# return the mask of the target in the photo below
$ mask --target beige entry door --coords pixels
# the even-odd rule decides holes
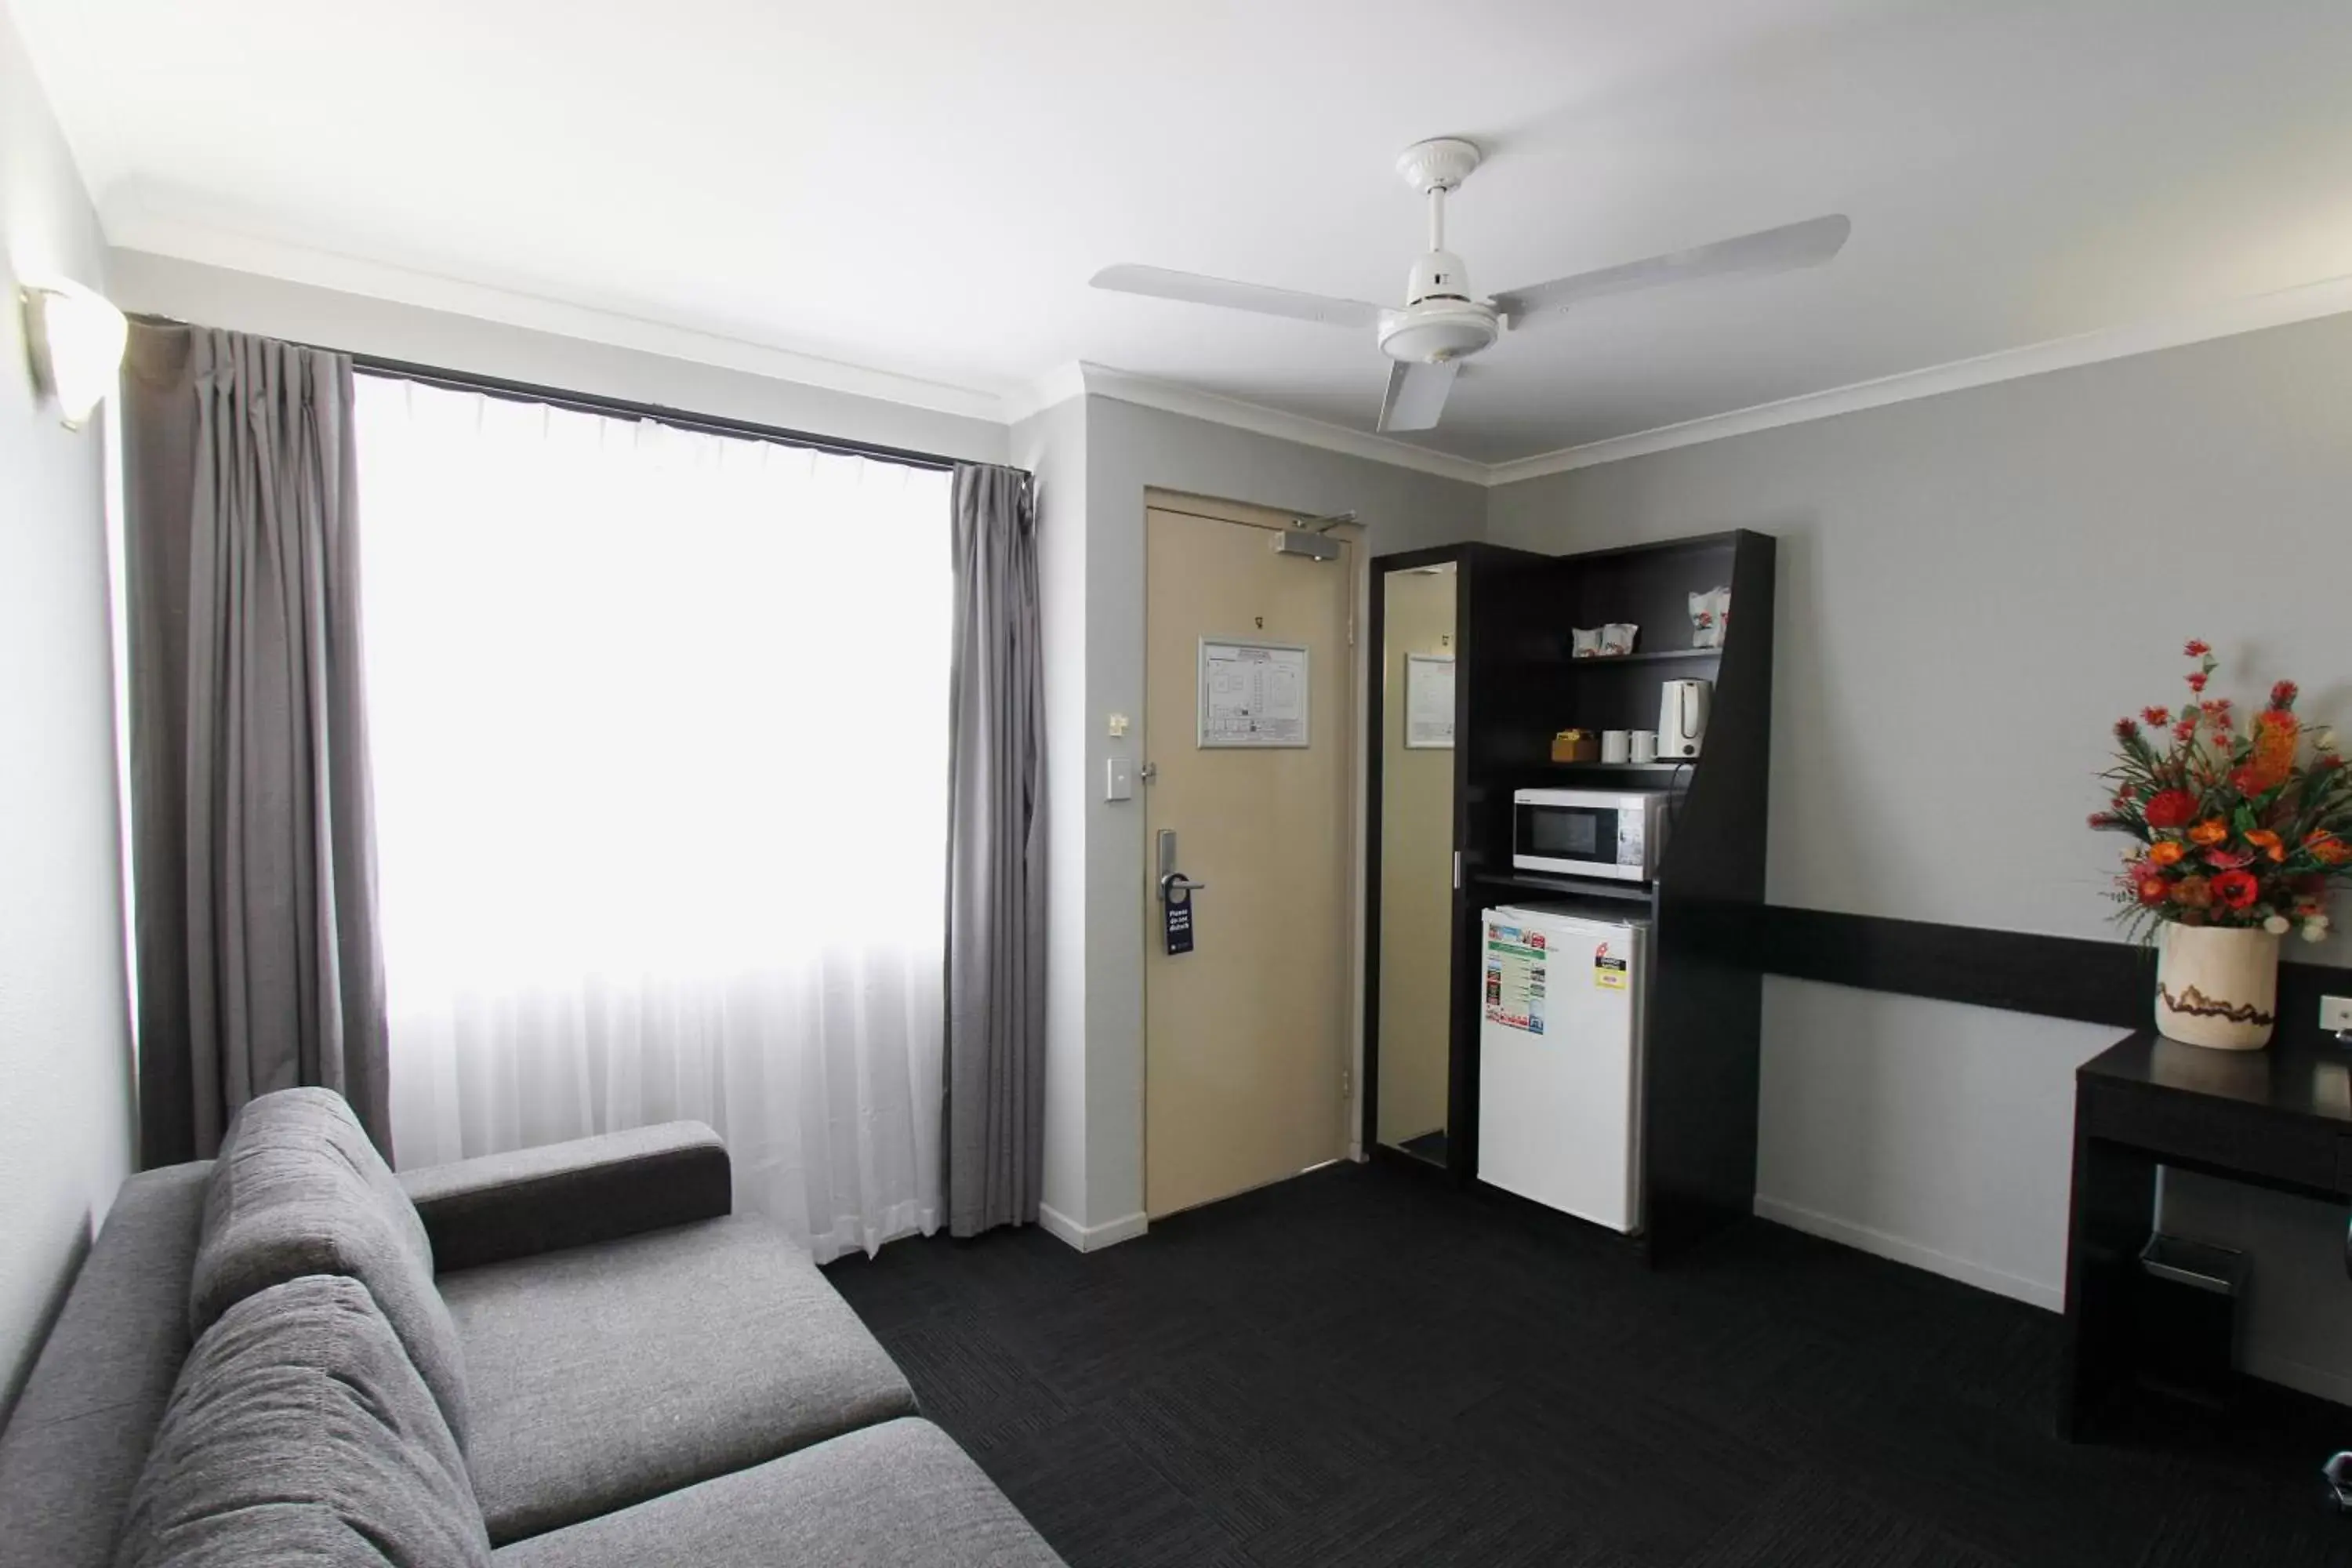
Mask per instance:
[[[1146,1203],[1160,1216],[1292,1175],[1344,1153],[1348,1066],[1354,664],[1349,640],[1354,551],[1344,540],[1333,562],[1274,553],[1281,516],[1265,513],[1266,527],[1234,520],[1256,513],[1218,506],[1215,518],[1154,504],[1147,512],[1147,785]],[[1176,834],[1176,868],[1204,888],[1191,894],[1192,950],[1167,952],[1161,891],[1161,832]],[[1306,743],[1215,743],[1292,742],[1295,718]]]

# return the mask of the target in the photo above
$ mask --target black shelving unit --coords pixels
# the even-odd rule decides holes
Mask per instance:
[[[1560,557],[1470,543],[1376,559],[1376,574],[1452,561],[1457,566],[1454,837],[1462,871],[1454,897],[1447,1161],[1454,1179],[1476,1183],[1477,1065],[1483,910],[1517,899],[1593,899],[1611,908],[1642,907],[1651,922],[1652,963],[1643,1092],[1644,1227],[1633,1241],[1654,1260],[1753,1212],[1759,1082],[1761,978],[1738,937],[1764,899],[1776,542],[1748,530]],[[1648,885],[1520,873],[1511,865],[1511,800],[1517,788],[1573,783],[1668,789],[1675,797],[1661,873]],[[1664,682],[1695,676],[1713,682],[1710,721],[1700,758],[1649,764],[1554,763],[1549,747],[1559,729],[1653,729]],[[1378,682],[1370,695],[1364,1146],[1377,1149],[1382,706]],[[1687,595],[1729,584],[1734,612],[1724,647],[1668,647],[1690,636]],[[1571,628],[1629,621],[1639,625],[1642,651],[1624,656],[1574,658]],[[1368,623],[1375,658],[1384,647],[1384,589],[1375,581]]]

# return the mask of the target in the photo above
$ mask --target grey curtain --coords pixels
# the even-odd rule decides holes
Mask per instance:
[[[134,323],[124,376],[124,467],[133,868],[142,1164],[151,1166],[212,1155],[234,1110],[259,1093],[300,1084],[341,1090],[388,1156],[384,1011],[361,672],[358,541],[351,361],[344,356],[208,328]]]
[[[957,468],[953,486],[954,610],[947,983],[947,1203],[951,1235],[961,1236],[1037,1219],[1043,1162],[1045,913],[1042,657],[1034,509],[1029,474],[996,466],[967,465]]]

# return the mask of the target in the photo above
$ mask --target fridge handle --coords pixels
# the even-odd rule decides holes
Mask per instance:
[[[1454,890],[1458,891],[1462,889],[1462,852],[1457,848],[1452,855],[1452,886]]]

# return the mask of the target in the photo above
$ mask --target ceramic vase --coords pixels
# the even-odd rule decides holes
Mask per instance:
[[[2275,1020],[2279,937],[2263,930],[2190,926],[2168,922],[2161,927],[2155,1010],[2157,1027],[2164,1037],[2188,1044],[2222,1050],[2256,1050],[2270,1043]]]

